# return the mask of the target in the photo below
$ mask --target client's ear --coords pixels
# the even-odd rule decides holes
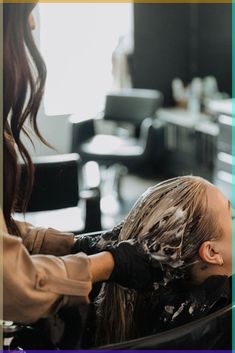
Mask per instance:
[[[215,242],[211,241],[206,241],[202,243],[199,249],[199,255],[202,260],[208,263],[222,266],[223,264],[223,260],[222,256],[216,246]]]

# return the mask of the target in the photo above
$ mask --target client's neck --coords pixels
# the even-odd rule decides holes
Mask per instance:
[[[204,282],[205,280],[211,276],[220,275],[225,275],[229,276],[229,275],[225,270],[224,268],[218,265],[214,265],[205,263],[206,262],[202,262],[194,266],[192,273],[193,282],[196,284],[200,284]]]

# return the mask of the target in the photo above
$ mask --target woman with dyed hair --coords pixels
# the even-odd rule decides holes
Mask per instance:
[[[224,305],[231,300],[231,292],[228,278],[232,272],[232,215],[231,204],[216,187],[200,177],[186,176],[168,180],[149,188],[139,199],[123,222],[112,230],[93,240],[93,252],[126,241],[132,244],[139,242],[151,260],[152,268],[156,267],[155,273],[156,277],[152,287],[143,292],[128,289],[116,284],[105,284],[96,300],[96,334],[93,344],[98,345],[123,341],[162,331],[182,324],[205,315],[219,307]],[[88,239],[84,238],[83,250],[85,250]]]

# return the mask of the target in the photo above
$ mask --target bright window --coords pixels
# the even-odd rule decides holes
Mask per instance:
[[[112,88],[112,54],[121,36],[132,36],[132,3],[103,3],[93,4],[77,3],[73,4],[39,3],[40,23],[40,45],[42,54],[46,62],[48,73],[47,81],[44,100],[45,110],[48,115],[60,115],[64,114],[77,113],[82,115],[87,114],[94,114],[102,110],[106,92]]]

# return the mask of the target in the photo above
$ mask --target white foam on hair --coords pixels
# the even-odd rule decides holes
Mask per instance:
[[[171,225],[171,230],[164,232],[162,237],[162,241],[159,245],[159,240],[156,238],[155,242],[152,243],[152,246],[150,246],[150,254],[153,260],[155,260],[166,263],[171,267],[176,268],[181,266],[185,263],[181,259],[181,253],[187,220],[187,211],[183,210],[182,207],[171,207],[169,210],[169,217],[170,217],[168,221]],[[167,220],[166,222],[164,219],[159,222],[159,228],[166,227]],[[156,247],[156,243],[160,247],[158,251],[151,252],[151,248]],[[175,246],[170,245],[176,238],[180,242]]]
[[[182,303],[178,309],[173,315],[171,320],[174,321],[175,318],[180,315],[180,314],[183,310],[185,306],[187,303],[187,302],[183,303]]]
[[[134,239],[142,244],[144,251],[149,254],[153,262],[157,261],[173,268],[179,268],[185,265],[182,256],[182,249],[185,237],[187,237],[186,229],[187,225],[191,220],[188,215],[189,215],[190,200],[196,189],[189,188],[192,184],[192,179],[197,179],[189,176],[172,179],[161,183],[151,187],[139,198],[128,215],[125,219],[117,240],[118,242],[126,240]],[[99,245],[102,247],[106,243],[101,241]]]

